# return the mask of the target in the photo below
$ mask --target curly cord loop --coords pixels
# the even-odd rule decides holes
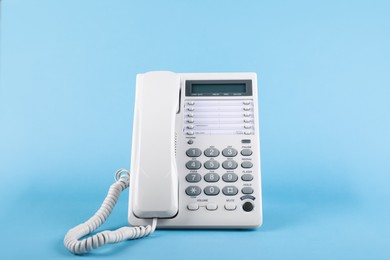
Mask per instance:
[[[111,213],[116,204],[121,193],[124,190],[129,186],[129,171],[125,169],[119,169],[115,174],[115,178],[116,182],[110,186],[108,193],[101,206],[97,212],[89,219],[85,222],[69,230],[65,236],[64,241],[65,247],[71,252],[75,254],[84,254],[91,250],[109,243],[117,243],[126,240],[136,239],[146,237],[155,231],[158,219],[154,218],[151,225],[143,226],[125,226],[113,231],[104,231],[83,239],[79,239],[91,233],[103,224]]]

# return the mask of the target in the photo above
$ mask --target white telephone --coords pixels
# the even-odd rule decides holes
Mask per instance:
[[[112,243],[127,239],[133,239],[146,236],[153,232],[155,228],[202,229],[256,228],[262,224],[262,213],[259,130],[257,102],[257,78],[255,73],[190,73],[180,74],[164,71],[157,71],[137,75],[137,81],[132,148],[131,173],[122,169],[117,172],[117,182],[112,185],[108,195],[101,208],[91,219],[69,231],[64,240],[65,246],[73,253],[80,254],[107,243]],[[128,220],[132,226],[124,227],[114,231],[104,231],[88,238],[80,239],[100,226],[109,215],[120,193],[130,184]]]

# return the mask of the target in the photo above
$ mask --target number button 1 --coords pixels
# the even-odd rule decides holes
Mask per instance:
[[[200,149],[196,148],[191,148],[186,151],[186,155],[190,157],[199,157],[201,154],[202,153]]]

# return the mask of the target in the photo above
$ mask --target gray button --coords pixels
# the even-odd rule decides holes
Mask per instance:
[[[201,168],[201,163],[199,161],[195,160],[190,160],[192,161],[188,161],[186,164],[187,169],[194,170],[192,169],[197,169]]]
[[[204,176],[204,180],[207,182],[217,182],[220,178],[218,174],[214,173],[209,173]]]
[[[201,179],[201,175],[197,173],[191,173],[187,175],[186,178],[187,182],[194,183],[199,182]]]
[[[238,166],[237,162],[236,162],[233,160],[227,160],[222,163],[222,167],[225,169],[236,169]]]
[[[199,157],[202,153],[202,151],[200,149],[196,148],[191,148],[186,151],[186,155],[190,157]]]
[[[185,191],[187,195],[192,196],[196,196],[200,194],[201,193],[201,189],[197,186],[189,186]]]
[[[228,182],[236,182],[238,180],[238,176],[236,174],[232,173],[227,173],[222,176],[223,181]]]
[[[254,191],[252,187],[243,187],[241,191],[243,194],[252,194]]]
[[[243,149],[241,152],[242,155],[244,156],[248,156],[252,155],[252,150],[250,149]]]
[[[241,163],[241,167],[244,168],[252,168],[253,164],[253,163],[249,161],[245,161]]]
[[[222,189],[223,194],[227,195],[228,196],[232,196],[237,194],[238,193],[238,189],[234,186],[227,186]]]
[[[207,195],[213,196],[218,195],[220,191],[218,187],[214,186],[208,186],[204,189],[204,193]]]
[[[220,165],[219,162],[218,162],[214,160],[208,160],[210,161],[206,161],[204,164],[204,167],[207,169],[218,169]]]
[[[219,150],[215,148],[207,148],[204,152],[205,156],[210,157],[215,157],[219,155]]]
[[[223,156],[228,157],[233,157],[237,155],[237,150],[233,148],[224,148],[222,152]]]
[[[249,181],[253,180],[253,176],[250,174],[246,174],[242,175],[241,179],[244,181]]]

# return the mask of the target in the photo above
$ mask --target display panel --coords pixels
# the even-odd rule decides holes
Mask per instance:
[[[252,95],[252,80],[186,80],[186,96],[248,96]]]

